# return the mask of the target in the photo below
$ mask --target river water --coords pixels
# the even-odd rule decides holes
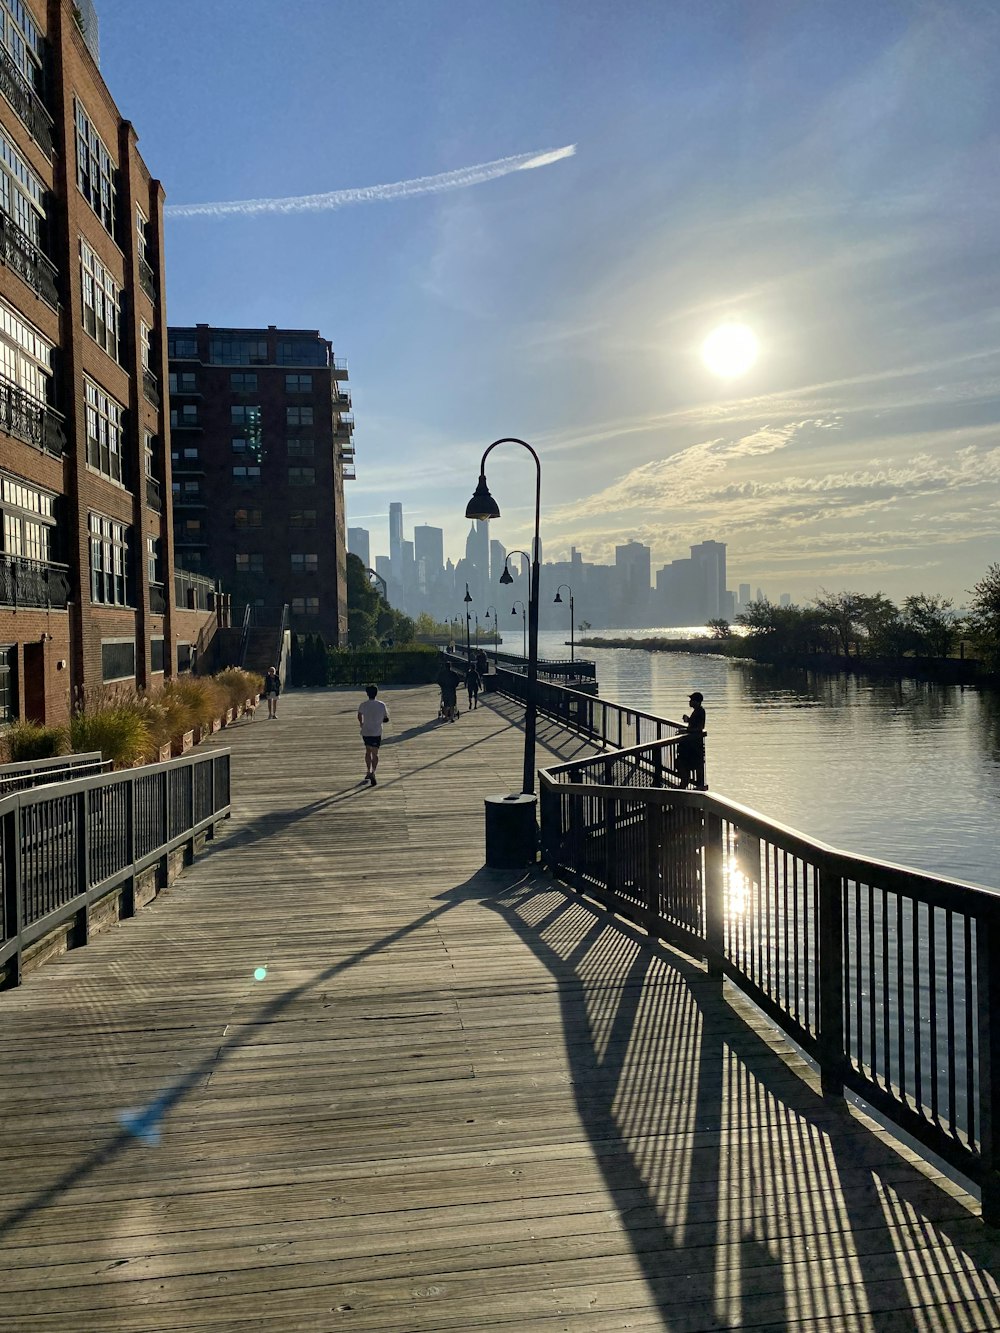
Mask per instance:
[[[708,721],[708,782],[713,790],[836,847],[1000,889],[1000,692],[906,680],[887,681],[741,663],[714,656],[585,648],[576,655],[596,662],[600,693],[604,699],[677,720],[688,710],[687,697],[695,688],[704,694]],[[540,632],[539,657],[569,658],[565,633]],[[686,636],[686,630],[601,630],[601,637]],[[508,635],[507,650],[518,651],[521,644]]]

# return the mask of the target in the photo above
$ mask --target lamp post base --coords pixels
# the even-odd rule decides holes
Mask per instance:
[[[485,820],[486,866],[490,868],[519,868],[535,863],[538,853],[537,796],[524,794],[515,794],[507,796],[485,797]]]

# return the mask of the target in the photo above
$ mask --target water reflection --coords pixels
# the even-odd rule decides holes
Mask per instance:
[[[619,650],[584,650],[597,664],[602,697],[678,720],[693,689],[704,692],[709,734],[709,781],[714,789],[835,846],[1000,888],[1000,693],[926,682],[885,680],[764,666],[720,657]],[[542,656],[569,657],[561,634],[540,634]]]

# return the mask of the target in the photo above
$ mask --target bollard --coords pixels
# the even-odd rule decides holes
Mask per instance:
[[[485,797],[486,866],[492,868],[510,868],[521,867],[535,863],[538,849],[538,831],[536,818],[537,796],[516,793],[506,796]]]

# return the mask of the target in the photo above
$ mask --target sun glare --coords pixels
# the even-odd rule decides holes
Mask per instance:
[[[751,368],[758,358],[759,342],[753,331],[744,324],[728,323],[718,327],[709,334],[702,345],[701,353],[704,363],[711,372],[723,378],[732,378],[742,375]]]

